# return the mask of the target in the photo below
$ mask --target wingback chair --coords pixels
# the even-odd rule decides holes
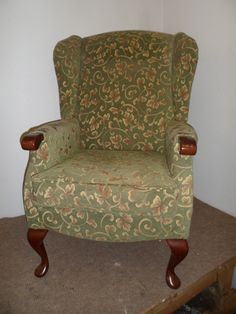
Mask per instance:
[[[165,239],[172,252],[166,272],[166,283],[172,288],[179,288],[180,280],[175,273],[175,267],[184,259],[188,252],[188,241],[193,205],[192,178],[192,163],[196,150],[197,135],[192,127],[187,123],[191,88],[197,63],[198,50],[195,41],[182,32],[175,35],[145,31],[118,31],[82,38],[75,35],[59,42],[54,49],[54,60],[59,89],[61,120],[51,122],[32,128],[21,136],[21,148],[30,151],[29,160],[25,174],[23,189],[24,206],[28,225],[28,241],[41,258],[41,262],[35,270],[35,275],[39,277],[46,275],[49,264],[43,241],[49,230],[80,238],[100,241],[125,242]]]

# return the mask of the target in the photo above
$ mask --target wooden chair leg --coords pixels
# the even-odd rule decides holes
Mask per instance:
[[[187,240],[174,240],[170,239],[166,241],[171,250],[171,254],[169,262],[167,267],[166,274],[166,281],[169,287],[173,289],[176,289],[180,287],[181,283],[180,279],[178,277],[175,273],[175,267],[187,256],[188,252],[189,249]]]
[[[28,231],[27,237],[30,244],[33,249],[40,255],[41,259],[41,263],[36,267],[35,272],[34,271],[35,276],[40,277],[44,276],[47,272],[49,267],[49,263],[48,258],[44,245],[43,241],[45,237],[47,234],[48,230],[44,229],[33,229],[29,228]]]

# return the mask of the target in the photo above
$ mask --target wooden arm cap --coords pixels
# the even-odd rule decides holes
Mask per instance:
[[[180,148],[179,153],[182,155],[195,155],[197,151],[197,144],[195,140],[195,139],[185,136],[181,136],[179,139],[180,144]]]
[[[43,134],[41,133],[33,133],[35,134],[30,134],[26,135],[21,138],[21,145],[22,149],[31,151],[32,150],[37,150],[39,147],[44,138]]]

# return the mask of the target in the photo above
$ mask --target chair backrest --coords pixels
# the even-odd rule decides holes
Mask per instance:
[[[183,33],[173,35],[162,33],[143,31],[119,31],[91,36],[83,39],[77,36],[73,36],[58,43],[54,51],[54,58],[59,87],[61,111],[62,118],[78,117],[81,130],[81,147],[89,149],[140,150],[148,150],[163,151],[166,126],[169,120],[173,119],[187,121],[189,102],[192,83],[197,62],[198,49],[194,40]]]

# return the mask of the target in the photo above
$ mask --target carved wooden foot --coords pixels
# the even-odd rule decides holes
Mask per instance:
[[[47,234],[48,230],[44,229],[33,229],[29,228],[28,231],[27,237],[30,244],[33,249],[40,255],[41,259],[41,263],[36,267],[35,272],[34,271],[35,276],[40,277],[44,276],[47,272],[49,267],[49,264],[47,255],[43,242],[44,239]]]
[[[166,281],[169,287],[173,289],[175,289],[179,288],[181,284],[180,280],[176,274],[175,273],[175,267],[187,256],[188,252],[189,249],[187,240],[170,240],[166,240],[166,241],[171,250],[171,254],[169,262],[167,267],[166,274]]]

